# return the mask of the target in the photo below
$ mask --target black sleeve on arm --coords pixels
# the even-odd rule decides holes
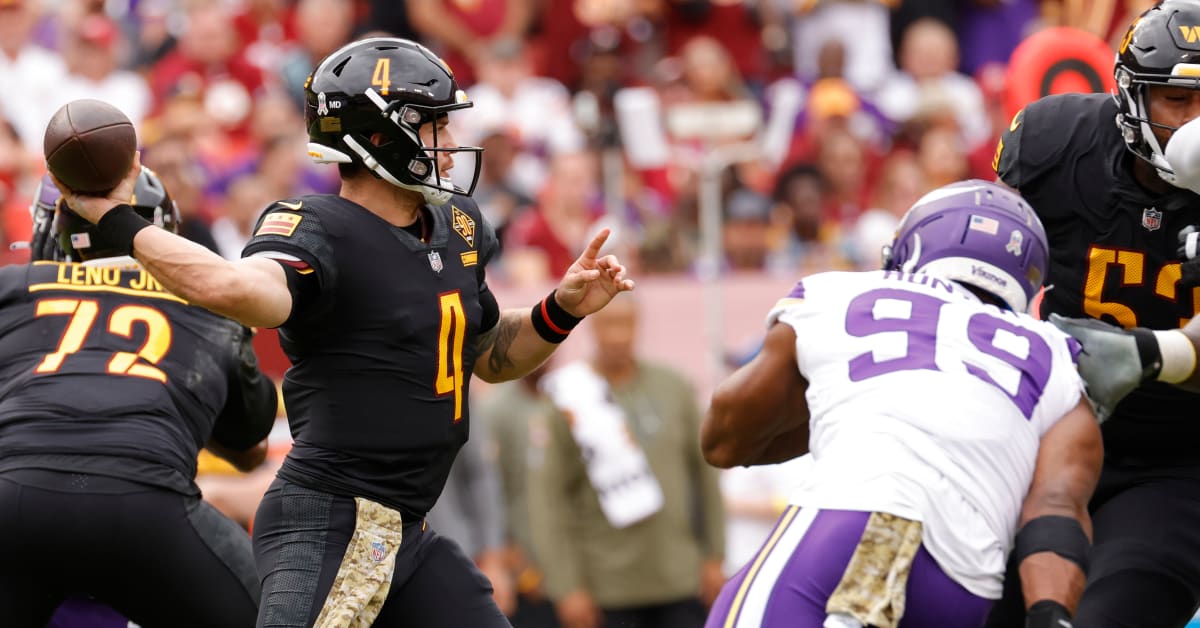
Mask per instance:
[[[284,268],[289,289],[293,298],[292,309],[284,325],[303,319],[311,319],[320,315],[330,303],[331,299],[324,296],[331,294],[336,282],[336,265],[329,236],[316,211],[300,202],[286,203],[280,201],[266,209],[255,228],[255,235],[242,251],[242,257],[260,256],[275,260]]]
[[[480,285],[479,301],[482,311],[482,316],[479,330],[481,334],[492,329],[498,323],[500,316],[500,309],[497,300],[486,283]]]
[[[491,330],[498,322],[500,315],[500,309],[497,301],[486,282],[485,267],[495,256],[499,249],[499,242],[493,227],[476,207],[475,212],[478,216],[478,223],[480,227],[478,231],[480,258],[480,262],[477,267],[477,276],[479,287],[479,300],[482,310],[482,318],[480,326],[480,333]]]
[[[264,439],[272,429],[278,408],[277,392],[274,384],[259,368],[251,342],[252,335],[249,329],[243,328],[237,338],[232,363],[229,370],[229,390],[225,404],[215,423],[211,437],[223,446],[239,451],[249,449]]]
[[[1021,141],[1025,111],[1021,109],[1014,117],[1009,126],[1003,133],[997,144],[993,159],[992,166],[1000,180],[1012,188],[1019,189],[1022,181],[1020,163]]]
[[[304,269],[284,260],[274,259],[283,267],[287,281],[289,291],[292,296],[292,307],[288,317],[283,324],[306,318],[316,317],[323,309],[318,307],[322,302],[322,286],[318,274]],[[328,306],[328,298],[324,304]]]
[[[1061,94],[1044,97],[1029,104],[1015,115],[999,141],[992,165],[1002,182],[1021,191],[1028,186],[1039,184],[1042,177],[1062,167],[1063,160],[1091,149],[1099,135],[1106,135],[1103,130],[1096,128],[1097,124],[1113,124],[1111,117],[1104,117],[1107,108],[1098,105],[1093,98],[1100,95]]]

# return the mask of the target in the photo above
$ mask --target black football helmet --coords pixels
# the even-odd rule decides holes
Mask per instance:
[[[33,243],[44,242],[57,242],[57,247],[31,245],[33,260],[46,259],[78,262],[95,259],[125,255],[99,234],[96,226],[80,216],[56,198],[54,202],[57,208],[52,221],[45,221],[44,227],[35,221]],[[177,234],[181,220],[177,206],[155,173],[144,166],[135,184],[134,194],[129,203],[137,213],[157,226]],[[44,177],[36,198],[41,199],[59,195],[50,177]],[[48,234],[38,233],[48,229]]]
[[[1178,128],[1150,121],[1147,106],[1146,94],[1148,86],[1158,84],[1200,89],[1200,2],[1193,0],[1166,0],[1160,4],[1148,10],[1132,22],[1117,51],[1114,72],[1118,92],[1114,95],[1119,111],[1116,122],[1130,151],[1153,166],[1164,180],[1175,185],[1175,175],[1164,154],[1165,146],[1160,146],[1152,131],[1153,126],[1173,131]]]
[[[427,202],[438,205],[448,202],[453,194],[472,194],[479,177],[479,147],[442,147],[438,145],[435,123],[432,145],[424,145],[419,133],[421,125],[435,122],[440,115],[473,105],[456,81],[450,68],[437,56],[421,44],[401,38],[379,37],[353,42],[330,54],[319,64],[305,83],[305,116],[310,140],[308,153],[316,163],[357,163],[393,185],[422,193]],[[469,189],[461,189],[437,169],[438,153],[467,153],[475,153],[475,168]],[[370,141],[375,132],[386,138],[378,147]]]

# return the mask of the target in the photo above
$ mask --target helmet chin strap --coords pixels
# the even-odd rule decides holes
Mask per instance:
[[[357,154],[364,166],[389,183],[399,188],[421,193],[427,203],[435,205],[443,205],[451,200],[453,194],[453,182],[448,178],[438,178],[440,186],[449,189],[441,189],[425,184],[408,184],[400,181],[376,160],[367,149],[347,133],[342,140]],[[436,172],[430,174],[428,178],[436,178]]]
[[[1165,156],[1162,147],[1159,146],[1157,139],[1153,134],[1149,124],[1145,122],[1141,123],[1143,134],[1150,149],[1150,158],[1148,161],[1154,168],[1159,177],[1166,182],[1176,187],[1180,187],[1175,173]]]
[[[1142,137],[1150,150],[1148,162],[1153,167],[1160,178],[1171,185],[1179,187],[1175,173],[1165,156],[1163,147],[1159,145],[1157,138],[1153,132],[1153,126],[1158,126],[1164,128],[1172,128],[1165,125],[1153,123],[1150,120],[1148,109],[1145,105],[1145,96],[1143,92],[1137,94],[1133,102],[1136,108]]]

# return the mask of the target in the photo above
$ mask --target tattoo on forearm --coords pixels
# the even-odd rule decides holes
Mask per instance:
[[[490,346],[491,350],[488,360],[488,366],[493,372],[498,373],[515,366],[509,355],[509,350],[521,327],[521,314],[502,315],[496,326],[485,335],[480,337],[481,343],[480,350],[485,351]]]

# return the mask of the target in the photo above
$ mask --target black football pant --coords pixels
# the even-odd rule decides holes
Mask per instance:
[[[1178,628],[1186,625],[1200,603],[1200,467],[1149,467],[1124,465],[1106,462],[1090,508],[1093,522],[1094,538],[1087,586],[1073,624],[1081,628]],[[1024,624],[1019,579],[1010,561],[1003,600],[994,607],[987,628],[1022,628]]]
[[[42,470],[17,470],[0,473],[0,624],[8,628],[43,627],[66,595],[91,595],[145,628],[170,627],[236,628],[253,626],[259,597],[250,541],[244,530],[198,498],[112,477]]]
[[[491,583],[454,542],[425,528],[423,521],[404,521],[400,526],[380,525],[380,519],[399,515],[376,504],[314,490],[277,478],[265,495],[255,517],[253,543],[264,594],[257,626],[271,628],[312,626],[320,618],[323,625],[372,625],[377,628],[399,627],[442,628],[510,628],[510,624],[493,601]]]

